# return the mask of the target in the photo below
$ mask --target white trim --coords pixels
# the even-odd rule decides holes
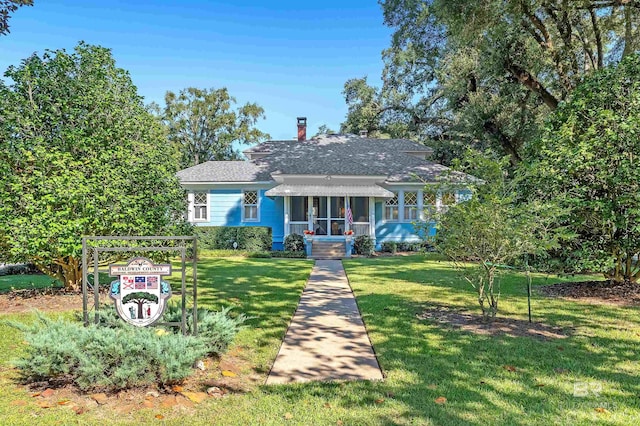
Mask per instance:
[[[371,239],[375,241],[375,230],[376,226],[375,215],[375,198],[373,197],[369,197],[369,217],[370,231],[370,235]]]
[[[285,237],[289,235],[290,233],[290,214],[291,202],[290,197],[286,196],[284,198],[284,235]]]
[[[251,223],[260,222],[260,192],[259,190],[248,189],[250,190],[242,190],[241,215],[241,222],[249,222]],[[256,192],[256,204],[245,204],[245,192]],[[255,206],[256,208],[256,218],[245,218],[245,207],[250,207]]]
[[[189,211],[192,224],[193,223],[203,223],[210,222],[210,195],[209,191],[192,191],[190,199],[190,207]],[[206,203],[204,205],[206,212],[205,218],[195,218],[195,212],[196,208],[195,197],[196,193],[203,194],[205,195],[205,199]],[[204,204],[199,204],[196,206],[201,206]]]

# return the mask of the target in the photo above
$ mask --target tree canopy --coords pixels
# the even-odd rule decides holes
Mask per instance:
[[[10,31],[8,21],[9,23],[10,14],[16,11],[19,7],[26,6],[33,6],[33,0],[0,0],[0,35],[7,35]]]
[[[639,41],[640,2],[632,0],[591,0],[577,1],[523,0],[506,1],[500,0],[387,0],[382,3],[386,25],[394,29],[391,46],[382,53],[385,63],[381,90],[367,87],[366,80],[349,80],[344,87],[349,109],[346,125],[367,125],[369,131],[390,132],[390,123],[420,140],[427,139],[436,150],[435,157],[446,163],[463,153],[466,146],[482,151],[490,147],[497,156],[508,155],[514,165],[521,161],[524,147],[538,136],[543,121],[576,87],[583,77],[638,50]]]
[[[77,287],[81,278],[81,236],[86,235],[151,235],[174,234],[186,209],[183,192],[175,175],[178,168],[176,154],[166,142],[166,135],[161,125],[146,109],[127,72],[117,67],[110,51],[106,48],[80,43],[71,54],[63,50],[47,51],[41,56],[35,54],[6,71],[7,82],[0,82],[0,189],[0,255],[3,259],[33,262],[45,272],[59,279],[70,287]]]
[[[227,88],[217,89],[201,89],[190,87],[182,90],[178,94],[168,91],[165,96],[165,106],[162,118],[168,129],[169,139],[181,153],[181,167],[190,167],[209,160],[234,160],[240,158],[240,154],[234,144],[251,144],[267,139],[269,135],[259,130],[256,126],[258,120],[264,118],[264,109],[255,103],[250,103],[234,108],[236,101],[228,92]]]
[[[559,253],[567,265],[579,270],[585,269],[602,271],[606,277],[614,281],[636,281],[640,276],[640,267],[636,258],[640,253],[640,167],[639,163],[640,143],[640,56],[628,56],[617,66],[608,66],[589,76],[555,112],[547,124],[543,136],[530,150],[528,158],[531,162],[527,178],[528,196],[543,199],[554,199],[557,204],[567,209],[567,213],[559,222],[575,233],[576,238]]]

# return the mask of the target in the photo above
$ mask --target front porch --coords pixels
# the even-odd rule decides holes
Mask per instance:
[[[307,252],[310,257],[326,259],[347,257],[351,255],[352,244],[346,244],[361,235],[366,235],[375,240],[375,226],[374,205],[375,201],[374,197],[342,196],[288,196],[284,198],[285,221],[285,236],[292,234],[305,235],[305,232],[313,231],[312,239],[306,238]]]
[[[284,200],[284,216],[285,236],[292,234],[304,235],[305,231],[313,231],[315,241],[345,241],[345,233],[353,232],[352,237],[366,235],[375,240],[375,210],[374,205],[375,201],[374,197],[324,196],[286,196]]]

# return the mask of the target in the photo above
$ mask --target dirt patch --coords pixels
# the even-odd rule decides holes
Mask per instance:
[[[46,291],[40,290],[19,290],[6,293],[0,294],[0,312],[5,313],[23,313],[32,311],[35,309],[45,312],[58,312],[82,309],[82,295],[78,293],[68,293],[61,290],[52,290],[50,289]]]
[[[459,329],[477,334],[494,336],[505,335],[512,337],[534,337],[542,340],[559,339],[568,337],[570,330],[554,327],[540,323],[530,323],[524,320],[497,317],[491,322],[484,322],[481,315],[459,310],[445,306],[433,306],[426,309],[421,313],[416,315],[418,319],[435,321],[440,324],[447,325]]]
[[[560,297],[578,300],[593,303],[598,303],[611,304],[625,306],[640,306],[640,284],[634,283],[611,283],[608,281],[587,281],[583,282],[561,283],[539,287],[536,290],[543,295],[551,297]]]
[[[12,405],[33,407],[36,411],[63,405],[79,415],[91,412],[98,417],[107,412],[114,412],[122,414],[128,414],[144,409],[157,410],[157,419],[178,417],[187,414],[193,413],[196,406],[210,399],[224,398],[229,395],[248,392],[265,382],[265,376],[257,373],[252,369],[248,361],[241,357],[242,347],[235,346],[220,358],[214,357],[204,359],[200,367],[205,369],[194,368],[193,374],[181,383],[163,388],[154,387],[130,389],[112,393],[96,389],[86,394],[70,384],[58,386],[49,382],[33,383],[24,387],[29,396],[12,401]],[[10,373],[17,381],[17,372]]]

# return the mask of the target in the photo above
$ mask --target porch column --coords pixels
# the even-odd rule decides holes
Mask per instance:
[[[313,197],[309,196],[308,197],[308,209],[307,213],[308,225],[307,229],[310,230],[314,230],[313,221],[314,220],[313,213]]]
[[[289,235],[290,233],[290,197],[285,195],[284,200],[284,233],[285,237]]]
[[[369,235],[371,239],[375,241],[375,229],[376,225],[375,214],[375,198],[373,197],[369,197]]]

